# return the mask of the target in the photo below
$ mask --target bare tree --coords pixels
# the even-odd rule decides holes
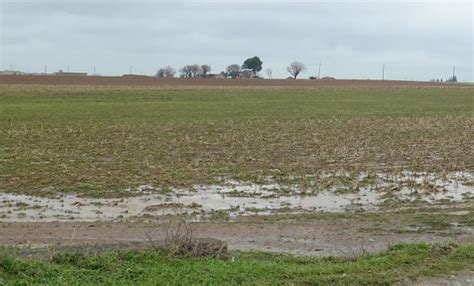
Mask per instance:
[[[165,66],[167,67],[161,68],[159,69],[156,75],[158,77],[165,77],[169,78],[174,77],[175,73],[176,73],[175,69],[170,66]]]
[[[181,77],[188,78],[196,77],[201,75],[202,74],[202,70],[200,66],[196,64],[192,64],[194,65],[187,65],[183,67],[179,70],[181,74]]]
[[[174,77],[176,73],[176,71],[173,67],[169,66],[168,66],[166,67],[165,68],[165,76],[168,77]]]
[[[192,77],[196,77],[201,75],[202,73],[202,71],[201,66],[197,65],[198,64],[194,64],[192,65],[191,66],[191,71]]]
[[[230,77],[234,79],[237,78],[238,74],[241,69],[240,65],[236,64],[231,64],[233,65],[229,65],[226,69],[226,71]]]
[[[287,67],[287,71],[296,79],[299,74],[305,70],[306,70],[306,66],[302,63],[297,61],[290,63],[290,66]]]
[[[179,69],[180,74],[181,72],[181,77],[187,78],[191,78],[192,76],[191,66],[189,65],[187,65]]]
[[[272,79],[272,70],[269,68],[265,70],[266,74],[267,74],[269,79]]]
[[[211,70],[211,69],[210,65],[204,64],[205,65],[201,65],[202,76],[205,77],[207,77],[207,75]]]

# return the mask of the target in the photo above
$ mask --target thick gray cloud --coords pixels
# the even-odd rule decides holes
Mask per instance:
[[[303,76],[316,75],[320,61],[323,75],[341,78],[380,78],[382,64],[386,64],[386,77],[392,79],[408,79],[425,80],[449,76],[455,64],[459,80],[474,81],[473,62],[473,5],[471,1],[376,2],[346,1],[338,2],[300,1],[296,3],[288,1],[140,1],[102,0],[92,1],[66,0],[1,0],[1,70],[12,65],[21,71],[40,72],[47,63],[49,71],[64,69],[70,64],[71,70],[91,72],[95,65],[98,73],[113,75],[127,73],[131,64],[134,73],[154,74],[159,67],[171,65],[177,68],[189,63],[211,64],[214,73],[221,71],[229,64],[236,63],[241,64],[246,57],[257,55],[262,58],[265,68],[272,68],[275,77],[287,77],[286,67],[291,61],[298,60],[307,64],[308,70]]]

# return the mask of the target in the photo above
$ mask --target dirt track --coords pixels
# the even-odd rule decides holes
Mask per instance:
[[[432,243],[447,241],[461,243],[474,243],[474,234],[471,228],[454,227],[441,230],[425,230],[415,229],[392,222],[384,222],[353,218],[333,220],[308,220],[301,222],[292,220],[269,223],[260,221],[218,222],[195,223],[195,237],[210,237],[225,240],[231,250],[255,250],[290,253],[302,255],[324,255],[347,256],[359,255],[364,252],[377,252],[397,243],[422,241]],[[6,223],[0,224],[0,244],[17,245],[21,244],[76,245],[92,244],[99,246],[118,244],[122,247],[138,247],[150,245],[146,234],[154,231],[157,241],[163,238],[166,224],[142,221],[140,222],[128,222],[106,223],[102,222],[88,223],[83,222],[57,223]]]
[[[433,82],[378,80],[309,80],[305,79],[297,80],[275,79],[270,80],[266,79],[216,79],[194,78],[188,79],[174,78],[168,79],[144,76],[124,76],[120,77],[100,76],[44,76],[40,75],[24,76],[5,76],[0,76],[0,84],[21,84],[44,85],[101,85],[124,86],[274,86],[317,87],[439,87],[443,88],[450,87],[454,85]],[[473,86],[466,84],[456,84],[455,87],[466,86]]]

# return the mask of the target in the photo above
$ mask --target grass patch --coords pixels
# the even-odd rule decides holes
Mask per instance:
[[[0,259],[0,283],[7,285],[33,285],[37,284],[60,285],[133,285],[178,285],[201,284],[213,285],[246,284],[267,284],[356,285],[390,285],[410,279],[444,274],[474,268],[474,245],[458,246],[454,245],[440,246],[432,246],[425,244],[401,244],[393,247],[382,253],[363,256],[356,259],[347,259],[330,257],[320,258],[313,258],[261,253],[234,253],[234,259],[222,260],[211,258],[174,258],[155,251],[112,251],[96,254],[88,254],[60,252],[47,259],[32,259],[20,258],[4,252]]]
[[[424,213],[426,214],[419,214],[414,216],[413,220],[412,220],[414,224],[420,224],[431,229],[446,229],[450,227],[451,225],[448,217],[443,215],[444,214],[428,214]]]

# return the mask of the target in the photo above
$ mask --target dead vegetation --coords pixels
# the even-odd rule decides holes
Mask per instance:
[[[38,195],[49,195],[59,192],[70,192],[88,196],[123,196],[123,190],[145,184],[161,187],[189,187],[195,184],[220,183],[218,178],[228,178],[257,183],[270,179],[282,184],[297,184],[310,191],[332,186],[326,181],[316,186],[308,177],[324,173],[375,173],[380,172],[396,174],[404,170],[443,173],[454,171],[473,171],[474,142],[474,119],[472,115],[472,97],[466,89],[410,89],[350,90],[344,89],[304,90],[278,89],[267,91],[263,89],[206,89],[172,90],[93,87],[30,87],[7,86],[0,89],[2,104],[0,115],[0,152],[0,190]],[[355,181],[347,181],[352,190],[362,187]]]
[[[185,207],[184,204],[178,203],[163,203],[161,204],[150,205],[148,206],[143,210],[146,212],[152,212],[170,208],[172,209],[179,208],[183,208]]]
[[[196,238],[194,235],[194,228],[192,224],[183,219],[176,218],[172,218],[163,224],[165,226],[157,228],[145,232],[148,241],[155,250],[160,250],[166,252],[169,256],[192,257],[209,257],[224,258],[227,254],[227,243],[221,240],[210,238]]]
[[[121,124],[105,127],[85,123],[79,127],[70,127],[66,130],[33,128],[22,131],[14,127],[8,131],[5,146],[3,173],[0,188],[8,191],[39,194],[66,191],[86,193],[109,190],[116,192],[129,186],[137,186],[145,182],[157,186],[190,186],[196,183],[216,183],[216,177],[230,177],[244,181],[261,182],[271,178],[280,183],[298,183],[303,187],[314,188],[306,178],[308,174],[316,175],[321,172],[370,172],[381,171],[395,174],[403,170],[442,172],[474,170],[471,159],[474,153],[472,143],[474,119],[465,117],[425,118],[372,119],[362,118],[354,119],[312,120],[281,122],[209,123],[198,125],[166,124]]]

